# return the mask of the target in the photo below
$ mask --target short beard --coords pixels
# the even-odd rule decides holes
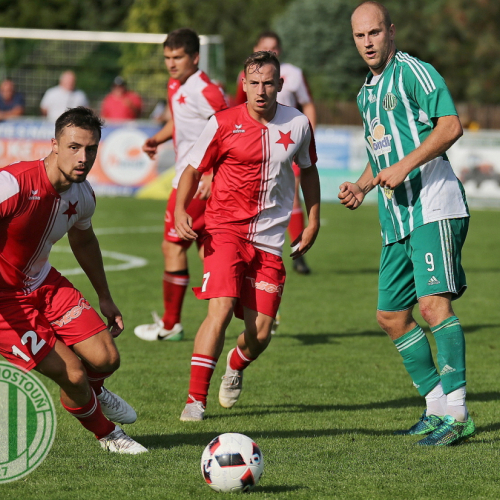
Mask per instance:
[[[61,170],[60,171],[66,180],[71,183],[81,183],[85,181],[87,176],[87,174],[83,177],[79,177],[75,179],[74,179],[67,174]]]

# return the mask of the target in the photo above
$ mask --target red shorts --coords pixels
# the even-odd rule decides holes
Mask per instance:
[[[258,249],[249,242],[229,233],[208,234],[204,242],[204,274],[202,287],[192,289],[198,299],[208,299],[220,297],[238,297],[234,315],[243,320],[243,307],[259,312],[274,318],[278,309],[285,284],[286,272],[281,257]]]
[[[70,346],[82,341],[106,329],[106,326],[100,317],[81,294],[71,283],[58,272],[53,267],[43,284],[30,294],[25,295],[21,292],[3,293],[0,297],[0,354],[10,362],[26,371],[30,370],[43,360],[53,347],[56,341],[59,340]]]
[[[301,170],[299,166],[294,162],[292,163],[292,167],[295,177],[299,177],[301,172]]]
[[[179,238],[175,229],[175,220],[174,215],[176,200],[176,194],[177,190],[173,189],[167,204],[165,216],[164,238],[165,240],[179,244],[186,248],[187,248],[191,245],[192,241],[187,241]],[[202,200],[194,198],[188,206],[187,213],[193,218],[193,225],[192,229],[198,234],[197,245],[200,247],[205,236],[205,221],[204,216],[206,205],[206,200]]]

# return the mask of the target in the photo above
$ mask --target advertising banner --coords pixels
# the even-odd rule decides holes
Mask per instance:
[[[170,183],[173,176],[174,155],[171,141],[160,150],[155,161],[150,160],[141,148],[146,139],[158,131],[159,126],[151,121],[140,120],[123,123],[109,123],[104,127],[97,160],[88,178],[97,195],[124,196],[136,195],[140,191],[141,196],[167,199],[170,191]],[[356,181],[368,162],[362,127],[318,126],[315,133],[323,201],[337,201],[338,187],[344,181]],[[500,131],[488,131],[472,132],[466,131],[463,137],[449,150],[449,157],[456,174],[464,184],[469,199],[500,200]],[[42,158],[50,152],[50,140],[54,135],[54,125],[46,120],[37,118],[22,119],[0,122],[0,167],[18,161]],[[375,189],[368,198],[375,200]]]

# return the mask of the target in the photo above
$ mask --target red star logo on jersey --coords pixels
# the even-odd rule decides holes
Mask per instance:
[[[280,138],[276,143],[279,144],[283,144],[285,148],[286,152],[288,150],[288,146],[291,144],[295,144],[295,142],[291,139],[290,134],[291,136],[291,131],[284,133],[280,131],[279,130]]]
[[[77,200],[74,204],[70,202],[69,203],[69,207],[63,214],[68,216],[68,222],[71,217],[72,216],[77,214],[76,207],[78,203],[78,201]]]
[[[178,101],[179,104],[185,104],[186,100],[186,96],[185,96],[181,94],[177,101]]]

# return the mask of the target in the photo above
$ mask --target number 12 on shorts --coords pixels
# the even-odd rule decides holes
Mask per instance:
[[[25,346],[28,342],[28,340],[31,340],[31,347],[30,349],[33,355],[36,355],[45,344],[45,340],[42,339],[38,340],[37,334],[33,331],[27,331],[21,338],[21,343]],[[26,363],[32,360],[14,344],[12,347],[12,353],[16,356],[21,357]]]
[[[210,277],[211,272],[208,272],[203,275],[203,283],[201,291],[204,292],[206,291],[208,281]]]

